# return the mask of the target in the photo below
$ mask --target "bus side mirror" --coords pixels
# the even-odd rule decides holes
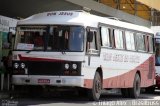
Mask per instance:
[[[89,31],[87,35],[87,40],[88,42],[92,42],[93,40],[93,35],[94,35],[92,31]]]

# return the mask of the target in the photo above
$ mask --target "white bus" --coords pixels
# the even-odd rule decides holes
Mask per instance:
[[[12,82],[13,86],[23,85],[46,86],[71,87],[80,88],[85,88],[91,100],[99,100],[103,89],[117,88],[121,88],[122,94],[125,97],[137,98],[140,94],[140,88],[144,88],[154,85],[155,70],[154,66],[153,33],[150,29],[140,26],[128,23],[93,15],[83,11],[53,11],[51,12],[39,13],[18,22],[14,48],[13,53],[13,69]]]

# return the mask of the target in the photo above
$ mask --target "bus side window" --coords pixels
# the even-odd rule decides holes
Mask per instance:
[[[144,35],[140,33],[137,33],[136,36],[136,42],[137,50],[140,51],[145,51],[145,42]]]
[[[126,47],[127,50],[131,50],[135,51],[135,46],[134,33],[129,31],[125,31],[125,35]]]
[[[123,31],[118,29],[116,29],[115,28],[114,33],[115,47],[118,49],[124,49],[124,46],[123,41],[124,43],[123,38]]]
[[[111,37],[110,32],[111,34],[111,29],[107,27],[102,26],[100,30],[101,40],[101,45],[105,47],[111,47]]]

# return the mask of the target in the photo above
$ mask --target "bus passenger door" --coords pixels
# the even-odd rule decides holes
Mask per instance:
[[[100,39],[99,38],[97,29],[92,28],[88,28],[87,31],[87,35],[86,50],[86,54],[88,57],[88,66],[95,67],[96,68],[100,66],[98,64],[100,63],[98,62],[100,55],[100,49],[99,51],[100,47],[99,44],[100,46],[100,40],[99,42]]]

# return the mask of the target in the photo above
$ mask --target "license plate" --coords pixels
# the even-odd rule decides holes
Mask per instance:
[[[50,83],[50,79],[38,79],[38,83],[41,83],[46,84]]]

